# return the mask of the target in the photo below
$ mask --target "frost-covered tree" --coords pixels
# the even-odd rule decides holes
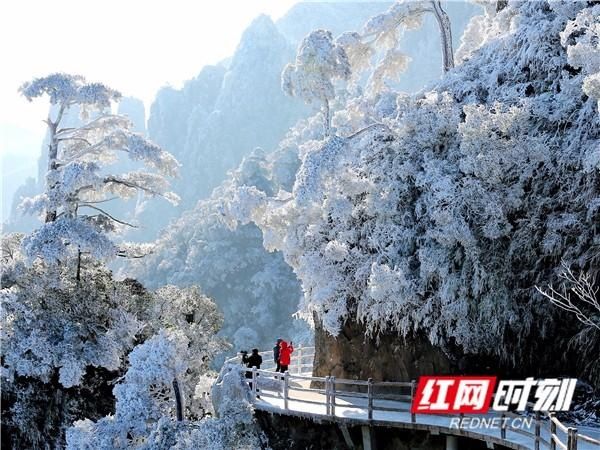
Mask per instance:
[[[286,66],[282,73],[282,89],[289,95],[300,97],[307,103],[317,102],[321,104],[323,117],[324,136],[328,136],[330,132],[331,118],[330,103],[335,97],[335,90],[334,81],[338,79],[345,80],[350,77],[350,68],[347,56],[343,48],[335,43],[331,33],[325,30],[316,30],[309,34],[302,42],[298,50],[295,62]]]
[[[479,39],[473,41],[462,64],[428,89],[414,96],[388,90],[373,101],[362,95],[339,116],[353,121],[356,111],[364,117],[378,117],[380,124],[367,124],[363,129],[321,141],[306,141],[299,156],[302,162],[292,189],[271,196],[250,187],[242,187],[225,210],[235,219],[257,223],[268,249],[281,250],[303,285],[304,297],[302,312],[317,319],[328,333],[339,335],[345,323],[359,324],[368,335],[426,336],[430,343],[448,352],[492,354],[495,360],[523,368],[558,367],[562,363],[542,350],[548,345],[558,345],[576,326],[574,318],[560,321],[534,289],[536,285],[553,282],[559,275],[561,258],[585,271],[598,262],[593,250],[598,244],[597,224],[600,219],[599,160],[600,118],[597,101],[586,93],[589,74],[572,65],[595,59],[595,39],[586,37],[596,27],[598,6],[585,1],[510,2],[503,8],[492,8],[483,19],[477,17]],[[595,358],[599,349],[580,345],[581,358],[565,353],[581,375],[585,361]],[[574,34],[574,19],[583,30]],[[580,49],[586,56],[573,59]],[[345,50],[351,61],[354,52]]]
[[[64,429],[84,412],[94,418],[108,414],[113,407],[108,384],[118,376],[125,357],[132,347],[144,324],[128,305],[140,301],[143,296],[127,282],[118,282],[112,279],[110,272],[94,261],[86,261],[81,274],[84,283],[77,283],[72,276],[71,268],[66,265],[48,266],[37,260],[29,267],[21,251],[22,235],[2,236],[2,250],[0,304],[0,315],[2,326],[0,331],[2,370],[2,440],[15,448],[35,448],[50,445],[60,446],[64,436]]]
[[[186,352],[171,356],[185,361],[186,370],[177,377],[181,396],[183,400],[183,413],[186,419],[197,419],[203,417],[210,409],[209,405],[204,404],[202,394],[207,389],[201,387],[197,389],[198,382],[204,378],[212,376],[211,365],[215,357],[231,347],[224,339],[216,336],[223,326],[223,315],[213,300],[202,294],[197,286],[181,289],[171,285],[167,285],[156,290],[153,296],[152,304],[145,310],[149,312],[148,322],[152,324],[154,331],[158,327],[179,332],[185,337],[188,343]]]
[[[580,322],[586,327],[592,327],[600,331],[600,288],[595,287],[595,281],[589,273],[581,273],[577,277],[569,267],[565,267],[560,276],[564,282],[561,291],[551,286],[546,290],[537,288],[539,292],[552,302],[556,306],[575,315]],[[575,296],[574,300],[571,293]],[[568,284],[569,288],[565,285]]]
[[[600,4],[593,7],[580,11],[575,18],[569,21],[563,32],[561,32],[561,44],[567,48],[568,61],[571,66],[582,71],[585,77],[583,81],[583,91],[589,96],[598,100],[600,110]]]
[[[86,449],[110,450],[115,449],[186,449],[202,448],[223,450],[233,448],[261,448],[261,441],[253,423],[250,406],[244,394],[245,387],[237,372],[230,373],[237,376],[237,380],[230,377],[226,382],[232,383],[239,389],[229,388],[228,394],[236,393],[235,397],[228,399],[229,410],[220,419],[206,418],[189,422],[176,421],[172,382],[185,376],[193,359],[193,346],[181,331],[161,330],[158,334],[134,349],[130,355],[130,366],[122,380],[113,390],[117,400],[115,414],[103,418],[95,422],[88,420],[77,421],[67,432],[67,448],[75,450]]]
[[[115,414],[102,419],[95,424],[89,420],[77,422],[75,427],[67,436],[67,446],[73,448],[121,449],[142,447],[157,423],[168,418],[180,420],[176,415],[181,400],[178,396],[178,380],[184,376],[192,356],[189,351],[190,343],[184,333],[178,330],[172,331],[159,330],[159,333],[134,349],[129,355],[129,367],[121,382],[115,386],[116,409]],[[81,434],[88,435],[85,444]]]
[[[22,207],[26,212],[44,215],[45,224],[23,240],[25,252],[30,260],[41,256],[48,264],[64,260],[71,256],[77,256],[79,262],[81,254],[89,254],[98,259],[107,259],[119,255],[140,255],[128,245],[117,246],[108,235],[122,226],[134,226],[113,216],[104,209],[103,204],[117,198],[129,198],[140,193],[151,196],[161,196],[172,202],[177,203],[177,196],[168,190],[168,182],[164,176],[176,176],[179,164],[170,154],[132,130],[132,123],[127,117],[110,113],[111,103],[119,99],[121,94],[99,83],[87,83],[83,77],[57,73],[25,83],[20,90],[29,101],[47,95],[57,114],[47,119],[48,135],[47,173],[44,193],[24,201]],[[112,174],[109,167],[120,155],[153,169],[159,173],[141,170],[120,174]],[[61,121],[67,112],[78,108],[84,122],[81,126],[65,127]]]
[[[424,14],[430,13],[434,15],[439,26],[443,61],[443,71],[447,72],[454,67],[454,61],[450,20],[438,0],[398,1],[386,12],[373,17],[366,23],[362,32],[345,32],[337,38],[336,43],[342,47],[348,56],[355,77],[366,69],[370,68],[374,58],[378,59],[367,83],[370,90],[377,92],[384,88],[386,80],[393,80],[406,69],[409,59],[400,47],[400,38],[404,30],[416,29],[422,26]],[[377,58],[378,53],[383,56]]]
[[[207,378],[214,378],[209,366],[216,355],[229,347],[216,335],[224,319],[213,302],[193,287],[182,290],[167,285],[153,293],[131,278],[117,282],[102,264],[87,257],[81,273],[81,282],[74,281],[68,265],[47,265],[40,259],[29,265],[21,252],[23,235],[7,235],[2,237],[0,312],[2,326],[0,334],[2,367],[3,440],[18,448],[35,448],[44,444],[61,446],[64,439],[64,430],[75,420],[85,417],[96,420],[113,411],[112,383],[122,374],[128,354],[135,344],[150,339],[163,329],[174,333],[187,343],[185,350],[166,356],[162,364],[186,367],[177,380],[183,405],[182,412],[188,419],[200,418],[212,409],[201,393],[207,392]],[[169,393],[162,389],[167,404],[172,405],[174,401],[172,381]],[[140,391],[146,386],[140,381]]]

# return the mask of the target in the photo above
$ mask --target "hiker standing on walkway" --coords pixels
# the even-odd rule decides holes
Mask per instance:
[[[280,344],[282,341],[282,339],[277,339],[276,344],[273,348],[273,353],[274,361],[276,364],[276,368],[275,372],[280,372],[280,360],[279,362],[280,354]]]
[[[260,369],[262,362],[262,356],[258,353],[258,349],[254,348],[256,349],[252,349],[252,355],[248,356],[247,352],[242,352],[242,359],[243,363],[245,363],[248,368],[257,367],[255,368]],[[252,378],[251,372],[246,371],[246,378]]]
[[[288,346],[287,342],[282,340],[280,344],[279,360],[280,366],[280,372],[285,373],[288,369],[288,367],[291,361],[291,355],[294,350],[292,341]]]
[[[242,361],[246,364],[247,368],[252,369],[250,368],[256,367],[256,369],[260,369],[262,362],[262,358],[257,349],[252,349],[252,353],[249,357],[247,352],[242,352]],[[246,378],[252,379],[252,372],[246,370]],[[252,382],[249,382],[250,388],[252,390]]]

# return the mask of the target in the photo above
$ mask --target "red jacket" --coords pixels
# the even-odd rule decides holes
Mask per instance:
[[[290,364],[291,360],[291,353],[292,355],[294,349],[292,345],[288,346],[287,342],[283,341],[280,344],[279,363],[282,365],[287,366]]]

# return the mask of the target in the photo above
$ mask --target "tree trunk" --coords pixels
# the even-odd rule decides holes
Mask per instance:
[[[324,118],[324,135],[325,137],[329,137],[330,133],[331,119],[330,114],[330,110],[329,101],[325,98],[323,107],[324,111],[323,110]]]
[[[56,136],[57,130],[64,113],[67,108],[67,104],[61,104],[55,121],[53,123],[49,115],[47,122],[50,140],[48,158],[48,170],[46,176],[46,194],[50,197],[51,190],[55,187],[56,183],[52,181],[52,175],[58,168],[58,164],[57,160],[58,156],[58,139]],[[57,217],[57,211],[55,207],[47,208],[45,221],[46,223],[55,221]]]
[[[443,9],[439,0],[432,1],[434,15],[435,15],[439,25],[442,48],[443,60],[443,70],[446,72],[454,68],[453,49],[451,27],[450,19],[446,12]]]
[[[77,263],[76,279],[79,283],[80,280],[81,268],[81,252],[82,251],[78,250]]]
[[[177,420],[179,422],[183,421],[183,413],[182,404],[181,393],[179,387],[178,381],[175,377],[173,380],[173,386],[176,404],[176,408]]]
[[[49,118],[48,122],[48,126],[50,142],[49,147],[47,172],[46,177],[46,194],[50,197],[50,193],[56,184],[52,180],[52,175],[58,167],[57,161],[58,149],[58,141],[56,137],[57,123],[52,123]],[[45,220],[46,223],[55,221],[57,216],[57,212],[56,208],[47,208]]]

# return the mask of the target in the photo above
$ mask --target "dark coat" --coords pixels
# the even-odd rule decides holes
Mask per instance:
[[[250,356],[244,355],[243,360],[244,364],[245,362],[247,366],[249,368],[255,367],[259,370],[262,363],[262,356],[257,353],[252,353]]]
[[[279,339],[277,343],[273,348],[273,353],[274,361],[275,363],[279,363],[280,351],[279,343],[280,341]]]

